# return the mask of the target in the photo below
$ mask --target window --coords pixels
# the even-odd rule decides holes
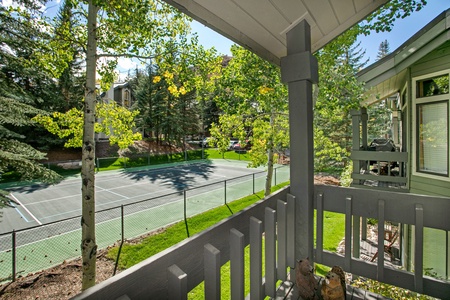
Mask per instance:
[[[417,98],[433,96],[438,95],[449,94],[449,75],[443,75],[423,80],[417,81],[416,88],[416,96]]]
[[[130,92],[129,90],[125,90],[124,95],[124,105],[125,107],[129,107],[130,105]]]
[[[414,105],[415,126],[414,143],[416,149],[414,157],[414,174],[429,177],[449,178],[449,141],[450,137],[449,132],[449,73],[447,71],[418,78],[414,80],[415,93],[413,93]]]
[[[418,143],[417,156],[417,171],[441,175],[448,176],[448,101],[446,102],[436,102],[417,105],[418,135],[417,139]]]

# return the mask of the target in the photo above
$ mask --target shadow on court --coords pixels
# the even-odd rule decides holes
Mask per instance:
[[[211,164],[202,162],[203,163],[177,166],[170,168],[165,168],[134,172],[123,170],[122,173],[129,179],[136,181],[140,181],[144,180],[152,183],[167,184],[171,185],[176,191],[181,192],[186,189],[188,189],[196,184],[199,179],[208,180],[214,173],[214,171],[217,167]]]
[[[26,193],[28,194],[41,190],[45,189],[53,185],[51,184],[40,183],[38,184],[34,184],[21,186],[8,188],[6,190],[13,193],[14,192]]]

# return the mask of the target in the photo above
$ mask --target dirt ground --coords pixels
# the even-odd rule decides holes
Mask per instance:
[[[16,281],[0,285],[0,299],[16,300],[61,299],[59,300],[69,299],[81,292],[81,259],[75,259],[49,269],[34,273],[24,277],[19,277]],[[115,262],[106,257],[106,250],[102,250],[97,253],[96,278],[96,282],[99,283],[111,277],[114,271]],[[48,154],[49,161],[76,160],[81,158],[80,151],[61,149]],[[173,147],[149,145],[148,143],[143,142],[138,144],[129,151],[138,151],[156,153],[168,152],[180,150]],[[118,148],[110,147],[109,143],[98,143],[96,151],[98,157],[117,156]],[[334,185],[339,185],[339,181],[331,176],[319,175],[315,177],[315,183]],[[117,274],[121,271],[117,269]]]

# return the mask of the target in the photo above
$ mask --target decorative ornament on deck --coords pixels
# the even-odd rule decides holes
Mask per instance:
[[[319,287],[313,273],[314,270],[308,258],[297,261],[296,268],[296,284],[299,293],[300,299],[309,300],[318,300],[320,293],[318,290]]]
[[[338,266],[334,266],[327,274],[325,278],[322,282],[321,289],[321,294],[324,300],[345,300],[346,296],[346,291],[345,274],[342,268]]]

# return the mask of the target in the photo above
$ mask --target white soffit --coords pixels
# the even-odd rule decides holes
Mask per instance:
[[[311,34],[312,52],[316,51],[387,2],[389,0],[163,0],[176,7],[191,17],[259,55],[265,59],[279,65],[281,57],[286,56],[286,33],[301,21],[306,20],[311,27]]]

